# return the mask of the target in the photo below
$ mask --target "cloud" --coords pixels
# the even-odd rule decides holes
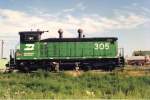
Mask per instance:
[[[139,4],[135,2],[131,5],[136,6],[140,5]]]
[[[146,13],[150,14],[150,9],[145,7],[141,7],[142,10]]]
[[[64,9],[63,12],[72,12],[76,9],[72,8],[68,8],[70,9]]]
[[[83,11],[84,9],[85,11],[86,7],[83,3],[78,3],[76,7],[77,8]]]
[[[64,32],[65,37],[71,37],[76,35],[74,33],[73,35],[73,30],[75,33],[78,28],[83,28],[83,29],[87,34],[100,33],[107,31],[113,30],[124,29],[131,29],[143,24],[147,22],[148,18],[143,16],[134,14],[124,15],[120,15],[110,18],[103,16],[98,15],[94,16],[86,16],[76,17],[70,14],[65,15],[61,15],[64,17],[59,18],[61,17],[55,16],[56,17],[49,15],[51,14],[45,14],[44,16],[40,16],[32,14],[32,15],[27,13],[13,10],[7,9],[0,9],[0,29],[1,33],[8,33],[8,35],[11,34],[19,32],[17,31],[21,31],[33,29],[49,30],[50,32],[44,35],[44,37],[49,37],[51,36],[56,37],[57,35],[57,30],[60,28],[64,29],[65,34]],[[81,6],[82,4],[78,5]]]
[[[75,6],[71,8],[64,9],[62,12],[63,14],[64,12],[67,13],[77,11],[84,11],[86,8],[86,6],[81,2],[79,3]]]

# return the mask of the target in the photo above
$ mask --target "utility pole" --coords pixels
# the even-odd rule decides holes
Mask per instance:
[[[5,41],[1,40],[1,60],[3,58],[3,54],[4,42]]]

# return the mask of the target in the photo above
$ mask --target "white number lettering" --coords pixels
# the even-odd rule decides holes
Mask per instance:
[[[99,44],[99,49],[102,50],[105,48],[105,45],[102,43]]]
[[[110,49],[110,44],[108,43],[95,43],[94,46],[95,44],[95,48],[93,49],[98,50],[104,50],[105,49],[106,50]]]
[[[109,43],[105,43],[105,48],[107,51],[110,47]]]
[[[99,44],[97,43],[95,43],[95,48],[93,49],[98,50],[99,48]]]
[[[34,44],[26,44],[24,49],[25,51],[29,51],[34,50]]]

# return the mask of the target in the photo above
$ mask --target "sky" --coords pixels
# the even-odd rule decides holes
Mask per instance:
[[[118,37],[119,48],[124,48],[125,55],[131,55],[134,50],[150,50],[150,28],[150,0],[0,0],[0,40],[4,40],[4,56],[8,56],[8,52],[10,48],[14,48],[18,43],[19,39],[18,33],[19,31],[38,30],[36,29],[45,30],[49,30],[49,32],[43,34],[42,38],[59,37],[57,32],[59,28],[63,29],[64,33],[64,37],[77,37],[77,29],[82,28],[86,37]]]

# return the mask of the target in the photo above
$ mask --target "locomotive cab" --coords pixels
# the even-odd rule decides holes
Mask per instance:
[[[47,32],[49,31],[42,31],[36,30],[38,31],[27,31],[19,32],[20,38],[20,44],[16,50],[14,51],[13,49],[13,53],[11,50],[10,53],[10,61],[8,65],[6,65],[10,68],[8,69],[16,69],[23,70],[27,70],[26,67],[27,66],[28,66],[33,63],[32,62],[31,60],[37,57],[36,53],[37,51],[37,46],[36,42],[38,42],[42,39],[41,38],[42,33]]]
[[[20,43],[32,43],[37,42],[41,40],[41,34],[44,32],[42,31],[26,31],[22,32],[19,32],[20,38]]]

